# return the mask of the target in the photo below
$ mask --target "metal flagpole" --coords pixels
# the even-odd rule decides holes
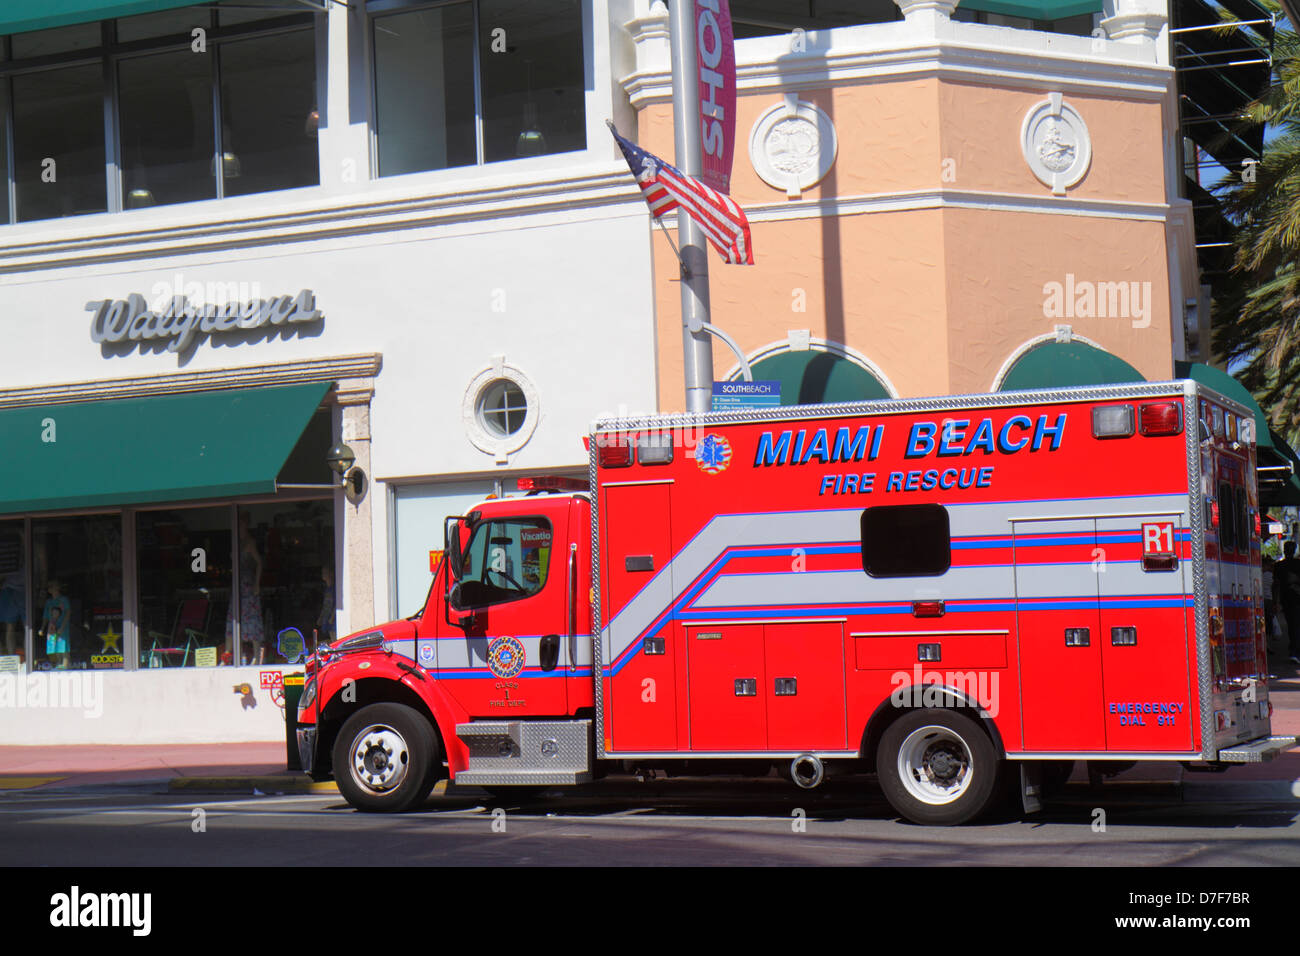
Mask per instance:
[[[708,267],[703,230],[683,209],[677,211],[680,248],[684,371],[687,412],[702,413],[710,411],[713,373],[712,344],[706,325],[710,322]],[[675,165],[685,175],[699,177],[702,171],[698,65],[695,32],[695,0],[674,0],[670,7],[675,147]]]

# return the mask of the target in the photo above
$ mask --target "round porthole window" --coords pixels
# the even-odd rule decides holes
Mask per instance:
[[[504,362],[503,357],[494,357],[493,364],[483,370],[470,381],[464,395],[462,414],[467,436],[473,445],[494,457],[498,463],[506,463],[509,455],[520,449],[529,441],[539,422],[540,402],[537,388],[522,370]]]
[[[498,438],[505,438],[515,434],[523,427],[528,408],[527,399],[518,384],[508,379],[502,378],[491,381],[480,390],[476,411],[479,422],[488,434]]]

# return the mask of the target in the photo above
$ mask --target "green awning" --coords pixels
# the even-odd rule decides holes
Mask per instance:
[[[1201,383],[1251,410],[1255,421],[1257,453],[1260,457],[1270,459],[1260,464],[1285,464],[1288,460],[1286,454],[1276,448],[1269,420],[1249,390],[1229,374],[1215,367],[1201,363],[1191,363],[1184,361],[1175,361],[1175,374],[1177,378],[1189,378]]]
[[[0,35],[45,29],[198,5],[203,0],[5,0],[0,6]]]
[[[329,383],[221,390],[159,397],[0,409],[0,445],[6,456],[6,477],[0,484],[0,514],[228,497],[275,492],[278,475],[329,387]]]
[[[781,405],[849,402],[891,398],[888,390],[870,371],[844,357],[825,351],[810,349],[802,351],[785,351],[767,357],[753,364],[751,370],[755,380],[779,380],[781,384]]]
[[[1265,507],[1300,505],[1300,458],[1280,434],[1270,429],[1269,434],[1277,463],[1268,462],[1265,456],[1257,456],[1257,464],[1264,466],[1264,470],[1257,470],[1258,484],[1261,504]],[[1290,472],[1278,470],[1287,466],[1291,468]]]
[[[958,9],[965,9],[1042,21],[1049,21],[1082,15],[1102,12],[1102,0],[961,0]]]
[[[1015,362],[1004,378],[999,391],[1007,391],[1140,382],[1146,380],[1135,368],[1114,354],[1081,342],[1046,342],[1028,351]]]

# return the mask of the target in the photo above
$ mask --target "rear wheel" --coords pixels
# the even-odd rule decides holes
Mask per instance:
[[[371,812],[395,812],[409,809],[422,803],[431,791],[441,764],[437,739],[427,720],[412,708],[397,703],[379,703],[362,708],[345,722],[336,740],[333,755],[334,775],[341,794],[355,809]]]
[[[999,790],[999,763],[991,740],[975,720],[958,711],[932,709],[912,711],[895,721],[884,733],[877,754],[877,777],[888,801],[899,814],[916,823],[945,826],[968,822],[988,810],[995,801]]]

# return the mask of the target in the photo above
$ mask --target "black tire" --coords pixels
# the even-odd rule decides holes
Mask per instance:
[[[428,796],[441,769],[441,757],[436,735],[424,716],[407,706],[394,703],[378,703],[362,708],[345,722],[336,740],[333,751],[333,771],[339,791],[354,809],[369,812],[400,812],[420,805]]]
[[[948,826],[969,822],[992,808],[1003,788],[999,786],[1002,768],[990,738],[977,721],[961,712],[943,709],[922,709],[909,712],[894,722],[883,734],[877,753],[877,778],[888,802],[903,817],[923,825]]]

